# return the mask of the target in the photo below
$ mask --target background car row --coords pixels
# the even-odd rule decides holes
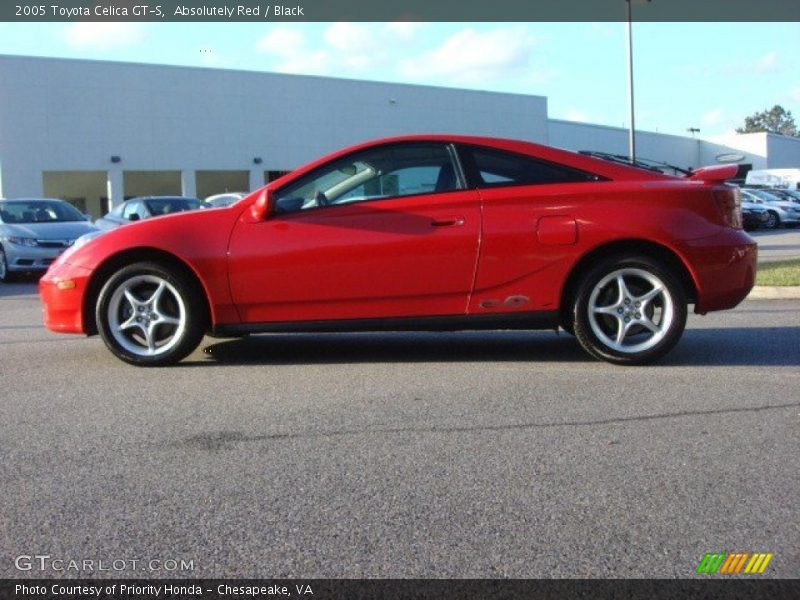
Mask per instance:
[[[70,204],[60,199],[42,198],[0,199],[0,282],[10,282],[19,274],[25,272],[44,272],[57,257],[68,248],[82,245],[102,233],[128,223],[159,216],[191,210],[229,206],[245,196],[246,192],[229,192],[208,197],[204,202],[194,198],[175,196],[154,196],[130,198],[93,223],[90,216],[81,213]]]
[[[246,196],[247,192],[228,192],[211,196],[202,201],[196,198],[176,196],[154,196],[130,198],[93,223],[89,216],[81,213],[67,202],[56,199],[28,199],[0,200],[0,281],[11,281],[17,273],[34,271],[43,272],[61,252],[74,245],[80,246],[103,232],[131,222],[189,210],[230,206]],[[750,187],[741,187],[743,224],[746,230],[751,231],[761,228],[795,227],[800,225],[800,191],[783,189]]]
[[[765,188],[743,187],[741,191],[742,197],[742,212],[745,229],[752,230],[760,228],[773,229],[783,226],[788,227],[794,227],[800,224],[800,191]]]

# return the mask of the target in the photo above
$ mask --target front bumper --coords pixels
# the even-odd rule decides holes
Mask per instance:
[[[39,295],[43,304],[44,326],[52,331],[66,333],[84,333],[83,304],[83,298],[91,273],[89,269],[62,263],[50,269],[39,281]]]
[[[694,266],[694,276],[697,289],[697,299],[694,312],[703,314],[707,312],[733,308],[746,298],[754,285],[757,266],[757,244],[748,234],[741,230],[726,228],[716,235],[687,242],[684,250],[688,256],[690,264]]]
[[[8,270],[16,272],[37,271],[46,270],[49,266],[66,248],[44,248],[18,245],[10,243],[4,243],[4,249],[6,256]]]

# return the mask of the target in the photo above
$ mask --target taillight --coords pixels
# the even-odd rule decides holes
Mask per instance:
[[[723,224],[729,227],[740,229],[743,227],[742,221],[741,198],[740,190],[732,186],[726,186],[724,187],[717,187],[712,190],[712,194],[721,216]]]

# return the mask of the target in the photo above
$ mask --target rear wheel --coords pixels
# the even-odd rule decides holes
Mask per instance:
[[[671,350],[680,338],[684,329],[687,315],[687,304],[685,292],[679,280],[662,264],[647,256],[619,256],[606,259],[589,271],[580,282],[573,307],[573,318],[575,335],[585,350],[597,358],[622,365],[646,364],[656,360]]]
[[[142,366],[158,366],[176,363],[191,353],[199,344],[207,328],[208,318],[201,290],[195,281],[180,271],[157,263],[138,263],[123,268],[109,279],[101,290],[96,308],[96,318],[100,334],[109,349],[119,358],[131,364]]]

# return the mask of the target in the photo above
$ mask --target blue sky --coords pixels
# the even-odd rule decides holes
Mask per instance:
[[[273,24],[245,23],[4,23],[0,25],[0,54],[13,54],[110,60],[323,75],[361,79],[438,85],[548,96],[550,117],[627,127],[627,68],[624,23],[304,23]],[[712,137],[731,132],[748,114],[779,104],[792,111],[800,122],[800,23],[635,23],[634,28],[636,107],[637,128],[683,135],[688,127],[700,127],[700,137]]]

